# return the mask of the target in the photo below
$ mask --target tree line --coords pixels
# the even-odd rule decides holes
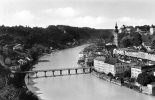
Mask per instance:
[[[78,27],[74,27],[62,25],[53,26],[55,25],[49,25],[49,26],[45,28],[39,27],[18,26],[13,26],[11,27],[2,25],[1,27],[0,25],[0,45],[10,44],[17,43],[26,44],[27,49],[28,48],[33,46],[31,45],[37,44],[41,44],[47,46],[52,46],[55,48],[63,48],[63,46],[70,42],[71,43],[75,42],[75,41],[79,43],[82,42],[83,42],[89,39],[101,38],[109,40],[112,36],[112,30],[97,29],[84,27],[80,28]]]

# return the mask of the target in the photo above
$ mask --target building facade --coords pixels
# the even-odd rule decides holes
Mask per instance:
[[[150,28],[150,35],[153,35],[155,31],[155,26],[153,24]]]
[[[143,66],[139,65],[138,65],[131,67],[131,77],[136,78],[137,78],[139,74],[143,72],[147,72],[153,75],[155,70],[155,65],[141,65]]]
[[[155,95],[155,82],[147,85],[148,89],[148,94]]]
[[[141,67],[132,67],[131,70],[131,77],[133,78],[137,78],[140,73],[142,73]]]
[[[115,75],[115,71],[114,68],[115,70],[114,65],[106,63],[105,62],[105,57],[98,57],[94,59],[94,69],[99,72],[104,72],[105,74],[112,73],[114,75]]]
[[[137,58],[144,59],[152,61],[155,61],[155,55],[153,54],[151,54],[139,51],[128,49],[125,48],[121,49],[114,49],[113,52],[114,56],[115,54],[120,55],[124,55]]]
[[[126,63],[117,63],[113,65],[114,64],[105,63],[105,57],[101,56],[103,57],[98,57],[94,59],[94,69],[99,72],[104,72],[105,74],[112,73],[114,75],[116,75],[118,72],[119,74],[122,73],[131,69],[131,66],[135,65],[135,63],[128,64]]]

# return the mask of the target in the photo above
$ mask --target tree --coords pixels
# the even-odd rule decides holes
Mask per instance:
[[[127,37],[123,37],[121,41],[122,42],[120,42],[122,47],[128,47],[132,46],[132,38],[129,36],[125,36]]]
[[[113,77],[113,75],[110,71],[107,75],[107,76],[112,77]]]
[[[126,36],[124,35],[125,36],[121,39],[120,44],[121,42],[121,46],[126,47],[134,46],[138,46],[142,44],[142,37],[139,33],[135,32],[130,33],[132,34]]]
[[[134,32],[129,35],[133,38],[132,43],[132,45],[137,46],[141,45],[142,43],[142,37],[138,32]]]
[[[133,83],[137,80],[135,78],[131,78],[130,77],[129,82]]]
[[[116,73],[115,76],[116,77],[120,78],[121,77],[123,76],[119,73]]]
[[[155,49],[155,39],[153,40],[152,41],[151,48],[154,49]]]
[[[123,77],[131,77],[131,70],[127,70],[129,71],[125,71],[123,74]]]
[[[137,82],[142,85],[145,86],[148,84],[150,84],[152,81],[151,76],[145,72],[144,72],[142,73],[141,73],[138,75]]]

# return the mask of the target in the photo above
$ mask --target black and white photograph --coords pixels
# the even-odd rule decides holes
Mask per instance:
[[[155,100],[155,0],[0,0],[0,100]]]

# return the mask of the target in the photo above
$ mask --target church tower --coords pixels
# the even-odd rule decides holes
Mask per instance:
[[[116,45],[118,48],[118,29],[117,22],[115,26],[115,31],[113,33],[114,38],[113,39],[113,45]]]

